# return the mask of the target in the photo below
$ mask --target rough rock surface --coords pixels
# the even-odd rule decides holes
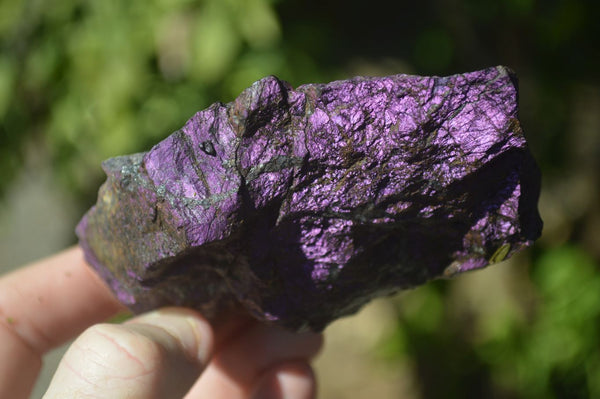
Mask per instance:
[[[112,288],[120,300],[136,312],[171,304],[195,307],[212,319],[239,303],[260,320],[272,322],[294,330],[320,330],[334,319],[354,312],[372,298],[421,284],[432,278],[446,276],[498,262],[529,245],[540,235],[542,223],[537,210],[540,177],[518,122],[516,77],[505,67],[498,67],[447,77],[427,77],[400,75],[378,78],[361,77],[324,84],[306,84],[294,90],[287,83],[270,76],[255,83],[230,104],[217,103],[193,116],[183,127],[145,153],[113,158],[102,163],[108,178],[100,190],[97,204],[83,218],[76,230],[88,261]]]

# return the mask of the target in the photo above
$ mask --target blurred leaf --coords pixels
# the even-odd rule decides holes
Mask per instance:
[[[9,105],[12,100],[13,93],[16,75],[15,67],[9,58],[0,56],[0,118],[3,118],[8,109]]]
[[[266,0],[241,0],[238,12],[239,25],[241,33],[249,44],[253,47],[263,48],[274,44],[280,37],[280,26],[276,15]]]
[[[195,31],[193,37],[193,45],[191,75],[198,81],[202,83],[213,83],[227,74],[232,63],[238,53],[241,44],[239,34],[232,22],[231,15],[228,11],[226,2],[208,1],[206,5],[200,10],[197,18]]]
[[[421,331],[432,332],[436,330],[442,322],[444,314],[444,305],[442,296],[435,284],[427,284],[405,294],[401,301],[401,314],[406,323]]]
[[[20,20],[21,15],[23,6],[23,2],[6,0],[4,1],[0,1],[0,36],[7,36],[13,33],[14,28],[16,23]]]

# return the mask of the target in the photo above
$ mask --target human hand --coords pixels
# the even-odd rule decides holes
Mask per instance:
[[[317,334],[296,334],[270,327],[240,316],[223,325],[212,326],[195,311],[179,308],[163,309],[136,317],[122,324],[96,324],[124,310],[105,285],[88,267],[79,248],[72,248],[52,257],[16,271],[0,279],[0,398],[25,398],[29,395],[41,366],[43,353],[79,335],[62,359],[44,399],[85,397],[104,398],[175,398],[184,396],[188,399],[215,398],[239,399],[252,398],[312,398],[315,394],[315,380],[309,363],[321,347],[322,337]]]

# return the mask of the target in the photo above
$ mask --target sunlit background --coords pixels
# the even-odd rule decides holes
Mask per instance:
[[[296,85],[360,76],[404,73],[446,75],[502,64],[512,67],[520,77],[521,123],[543,174],[540,210],[545,223],[543,236],[534,247],[501,264],[448,281],[438,281],[388,299],[375,301],[358,315],[335,323],[326,331],[327,346],[317,363],[321,398],[600,398],[600,85],[600,2],[577,0],[421,0],[417,1],[271,0],[0,0],[0,270],[6,270],[75,243],[73,228],[85,210],[94,203],[97,189],[104,179],[99,162],[108,157],[145,150],[181,126],[195,112],[217,101],[228,102],[254,81],[271,73]],[[34,397],[40,397],[60,351],[50,357]]]

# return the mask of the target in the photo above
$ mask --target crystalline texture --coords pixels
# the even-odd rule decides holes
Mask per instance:
[[[354,312],[370,299],[424,283],[428,280],[496,263],[534,242],[542,230],[537,207],[540,178],[517,119],[516,77],[503,66],[480,71],[447,77],[394,76],[379,78],[358,77],[350,80],[300,86],[296,90],[273,76],[257,81],[230,104],[217,103],[193,116],[183,127],[145,153],[109,159],[102,164],[108,178],[100,190],[97,204],[84,216],[76,230],[88,261],[107,282],[123,303],[138,312],[165,305],[192,306],[212,318],[239,304],[257,318],[293,329],[320,330],[334,319]]]

